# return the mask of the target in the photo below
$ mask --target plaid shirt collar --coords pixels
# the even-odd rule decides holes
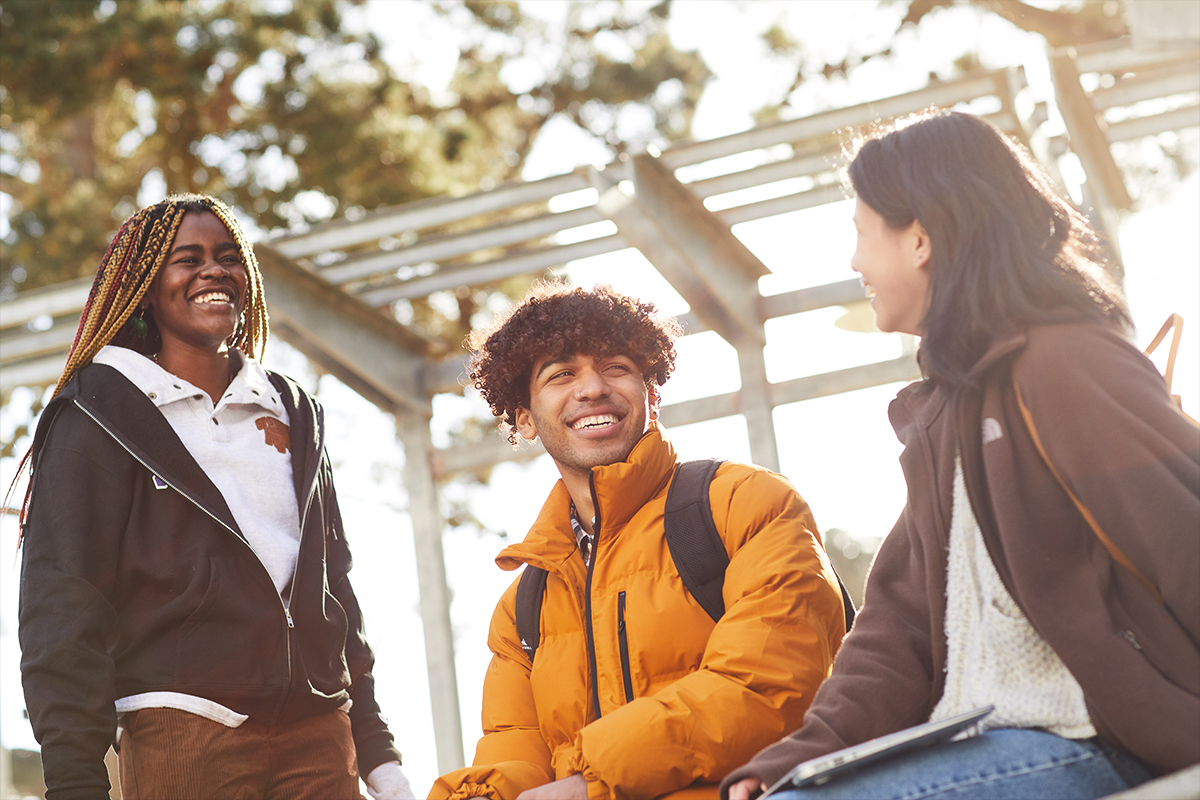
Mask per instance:
[[[570,518],[572,529],[576,538],[579,551],[583,558],[585,566],[590,566],[590,561],[592,553],[594,537],[585,530],[579,520],[576,508],[572,502],[570,505]]]

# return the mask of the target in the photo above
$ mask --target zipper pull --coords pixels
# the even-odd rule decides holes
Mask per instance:
[[[1134,634],[1131,630],[1123,630],[1118,631],[1118,635],[1124,639],[1136,650],[1141,651],[1142,647]]]
[[[288,626],[289,628],[294,629],[294,623],[292,618],[290,614],[290,610],[286,606],[284,608]]]

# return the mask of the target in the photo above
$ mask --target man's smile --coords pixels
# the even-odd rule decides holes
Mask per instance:
[[[607,427],[615,424],[619,422],[619,418],[613,414],[602,414],[583,417],[572,424],[571,426],[573,430],[597,429]]]

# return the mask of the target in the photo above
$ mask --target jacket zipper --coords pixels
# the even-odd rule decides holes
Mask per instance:
[[[157,476],[172,489],[189,501],[199,510],[232,534],[237,541],[241,542],[266,572],[266,567],[244,538],[200,503],[165,477]],[[155,471],[139,457],[110,429],[76,399],[71,401],[123,448],[133,458],[152,474],[157,475]],[[285,634],[287,656],[288,688],[292,681],[291,639],[291,631],[295,627],[289,610],[278,592],[274,592],[285,615],[287,627]],[[304,532],[301,528],[301,538]]]
[[[323,451],[323,429],[318,428],[321,432],[321,439],[314,450],[317,461],[317,468],[310,480],[308,475],[304,476],[308,483],[304,510],[299,515],[300,525],[297,558],[289,588],[288,601],[285,605],[285,612],[290,605],[294,594],[299,565],[299,553],[303,543],[307,520],[310,512],[321,467],[321,455]],[[336,539],[337,534],[336,529],[331,520],[327,522],[333,530]],[[288,619],[291,626],[291,618],[289,613]],[[325,521],[321,521],[324,529]]]
[[[288,588],[288,600],[284,605],[289,627],[294,627],[289,609],[294,595],[300,560],[300,554],[302,547],[308,518],[311,508],[316,480],[314,479],[310,488],[304,510],[299,515],[299,532],[297,556],[292,575]]]
[[[627,627],[625,614],[626,604],[626,591],[620,591],[618,595],[618,638],[626,703],[632,702],[634,698],[627,633]]]
[[[599,719],[602,715],[600,705],[598,689],[598,673],[592,615],[591,588],[593,572],[598,559],[598,550],[600,527],[600,510],[596,495],[594,484],[594,477],[590,476],[589,481],[595,516],[593,522],[593,531],[591,553],[591,558],[588,565],[585,589],[585,609],[589,667],[590,673],[593,705],[595,713],[595,719]]]

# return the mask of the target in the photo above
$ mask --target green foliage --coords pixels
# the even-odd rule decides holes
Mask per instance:
[[[168,191],[199,191],[219,196],[270,232],[433,196],[472,192],[517,177],[539,131],[554,115],[564,115],[616,150],[628,143],[664,141],[684,135],[708,73],[697,55],[676,51],[665,36],[668,2],[651,8],[618,2],[569,4],[565,23],[532,16],[518,3],[448,0],[431,6],[454,26],[460,58],[447,94],[400,79],[382,58],[380,40],[350,24],[364,0],[3,0],[0,4],[0,189],[13,198],[9,234],[0,243],[0,291],[8,293],[90,275],[117,225],[136,208],[148,175],[159,176]],[[521,291],[519,286],[498,286],[467,294],[449,317],[424,301],[413,303],[413,318],[458,344],[476,308],[495,290]],[[534,65],[535,79],[513,89],[502,73],[515,61]],[[630,115],[634,104],[650,112]]]
[[[138,191],[147,173],[157,170],[169,191],[201,191],[217,195],[251,213],[267,229],[308,219],[293,206],[296,193],[327,182],[339,202],[341,187],[354,185],[335,173],[338,157],[322,159],[300,179],[281,179],[280,156],[300,157],[308,146],[323,148],[337,137],[352,134],[375,103],[373,93],[390,75],[372,36],[344,34],[340,29],[340,3],[316,0],[285,6],[256,2],[8,0],[0,8],[0,78],[0,125],[5,129],[2,189],[13,197],[12,232],[3,243],[3,286],[26,288],[91,274],[116,225],[136,208]],[[421,196],[381,169],[368,190],[385,203]],[[353,66],[364,75],[349,76]]]

